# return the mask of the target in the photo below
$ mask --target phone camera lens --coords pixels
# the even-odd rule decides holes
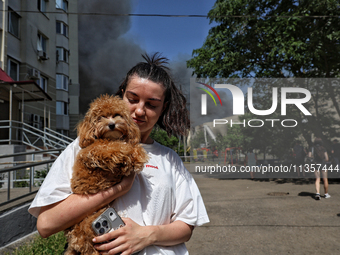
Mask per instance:
[[[113,212],[111,212],[110,215],[111,217],[113,214]]]
[[[106,227],[108,223],[105,219],[102,223],[102,226]]]
[[[100,228],[99,232],[100,234],[104,234],[105,233],[105,229],[104,228]]]
[[[95,225],[95,228],[98,229],[99,229],[101,225],[98,221]]]

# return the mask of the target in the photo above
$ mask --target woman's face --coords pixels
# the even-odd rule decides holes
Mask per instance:
[[[132,76],[127,85],[125,92],[123,96],[123,100],[126,101],[130,110],[131,116],[135,122],[139,127],[141,134],[141,142],[146,143],[149,136],[154,126],[157,122],[164,108],[164,104],[165,94],[164,96],[165,89],[162,84],[156,83],[144,78],[141,78],[137,76]]]

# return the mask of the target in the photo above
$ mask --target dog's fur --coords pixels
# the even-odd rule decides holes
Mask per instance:
[[[138,126],[132,120],[128,109],[126,103],[118,97],[106,95],[99,97],[91,103],[90,108],[86,114],[84,120],[77,126],[80,147],[82,148],[78,154],[73,169],[73,174],[71,182],[72,193],[86,195],[94,194],[107,189],[120,182],[123,177],[128,175],[133,172],[140,172],[148,159],[147,154],[140,144],[140,134]],[[65,253],[66,255],[75,254],[99,254],[93,247],[92,239],[96,236],[90,224],[109,206],[106,207],[85,218],[84,220],[65,231],[68,241],[68,248]]]

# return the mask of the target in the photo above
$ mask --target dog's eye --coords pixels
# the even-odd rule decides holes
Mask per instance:
[[[115,114],[114,117],[121,117],[121,115],[119,114]]]

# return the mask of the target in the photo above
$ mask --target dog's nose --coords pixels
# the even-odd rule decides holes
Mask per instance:
[[[115,128],[115,124],[109,124],[109,126],[110,130],[114,130]]]

